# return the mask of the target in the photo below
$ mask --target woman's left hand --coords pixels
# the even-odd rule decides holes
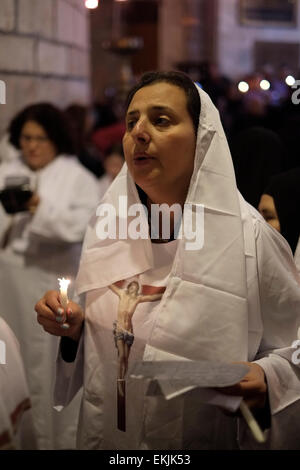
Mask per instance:
[[[40,198],[37,193],[33,193],[33,194],[29,200],[27,202],[26,206],[28,210],[31,214],[34,214],[36,211],[40,201]]]
[[[246,365],[251,369],[240,382],[232,386],[228,387],[224,387],[219,389],[223,394],[238,396],[242,396],[245,402],[249,408],[263,408],[265,405],[267,397],[267,384],[265,375],[264,371],[258,364],[250,362],[238,362]]]

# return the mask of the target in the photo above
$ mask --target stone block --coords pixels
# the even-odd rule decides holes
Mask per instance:
[[[68,71],[72,76],[83,77],[88,77],[90,73],[90,65],[89,60],[90,58],[88,53],[84,51],[79,50],[73,47],[68,55],[69,63]]]
[[[68,2],[76,8],[82,11],[85,11],[86,9],[85,5],[85,1],[83,0],[65,0]],[[101,1],[103,0],[99,0]]]
[[[75,9],[72,5],[64,0],[57,0],[56,31],[56,39],[68,43],[73,43],[73,37],[78,33],[74,29],[74,22],[73,17]]]
[[[14,29],[15,25],[15,3],[11,0],[0,0],[0,30],[7,31],[11,31]]]
[[[70,81],[68,81],[67,88],[65,96],[65,106],[75,102],[80,104],[87,105],[90,103],[90,89],[89,82],[85,80],[80,81],[74,80]]]
[[[0,105],[0,135],[4,132],[13,117],[26,106],[35,103],[43,101],[51,102],[62,109],[72,102],[85,104],[89,103],[90,95],[90,91],[89,82],[85,80],[76,80],[20,76],[6,75],[0,73],[0,80],[4,80],[6,84],[7,94],[6,105]]]
[[[61,109],[64,107],[66,88],[66,84],[68,83],[68,80],[51,78],[41,78],[39,84],[38,91],[39,95],[38,96],[40,101],[47,101],[57,106]]]
[[[50,38],[53,37],[54,17],[54,5],[53,0],[19,0],[18,21],[18,31],[25,33],[36,33],[41,36]]]
[[[37,54],[37,67],[39,72],[47,74],[51,74],[66,75],[69,73],[68,68],[68,57],[69,49],[64,46],[57,45],[42,41],[40,41],[38,45]]]
[[[40,80],[40,84],[38,88],[39,94],[39,100],[43,101],[47,100],[57,105],[60,109],[64,109],[68,105],[75,102],[84,104],[89,101],[89,83],[86,81],[66,79],[60,79],[50,78],[46,79]]]
[[[89,18],[87,10],[84,7],[84,10],[80,9],[72,3],[65,0],[58,0],[57,3],[56,39],[60,41],[79,46],[86,49],[89,47]]]
[[[89,26],[88,17],[86,14],[82,14],[79,10],[74,8],[73,13],[73,43],[83,48],[88,49],[89,47]]]
[[[34,67],[34,40],[29,38],[7,35],[0,35],[0,41],[1,45],[0,52],[0,70],[16,71],[20,72],[24,72],[33,71]]]

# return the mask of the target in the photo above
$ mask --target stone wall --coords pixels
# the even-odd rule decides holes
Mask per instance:
[[[109,0],[104,0],[100,2],[98,9],[91,10],[91,43],[92,85],[93,99],[97,101],[103,100],[104,96],[104,90],[110,87],[117,87],[120,74],[120,69],[122,65],[122,61],[120,57],[105,50],[102,47],[104,41],[108,41],[112,39],[114,27],[113,16],[113,3]],[[122,2],[121,4],[114,7],[119,9],[123,8]]]
[[[256,41],[263,41],[289,43],[300,43],[300,5],[298,5],[297,27],[273,27],[244,25],[240,23],[239,16],[239,0],[219,0],[218,25],[218,31],[217,35],[218,41],[217,50],[218,62],[223,73],[233,78],[237,78],[253,71],[255,65],[254,50],[254,45]],[[284,63],[284,56],[282,60]]]
[[[117,2],[110,0],[101,0],[97,9],[91,11],[91,52],[92,74],[92,88],[94,101],[102,101],[109,93],[121,88],[124,81],[124,76],[131,75],[132,72],[138,74],[147,70],[151,70],[157,68],[157,30],[155,22],[147,14],[149,11],[149,4],[152,3],[155,8],[156,3],[148,0],[133,0],[126,2]],[[113,53],[103,48],[103,44],[108,43],[112,40],[117,40],[123,37],[135,37],[135,36],[143,38],[144,48],[140,51],[127,55]]]
[[[154,25],[138,24],[129,26],[122,22],[117,35],[114,18],[117,9],[125,11],[130,3],[136,3],[136,8],[142,8],[144,0],[137,0],[130,2],[113,3],[112,0],[101,0],[99,8],[91,12],[92,64],[92,86],[94,99],[99,100],[103,99],[105,89],[111,88],[118,88],[120,80],[120,72],[125,61],[124,57],[118,56],[104,50],[102,46],[103,42],[111,39],[114,35],[118,37],[129,35],[134,31],[138,34],[137,25],[144,39],[145,47],[140,53],[130,56],[127,60],[139,74],[144,71],[153,69],[153,63],[157,64],[157,68],[161,70],[173,69],[179,62],[198,61],[211,57],[211,36],[214,36],[214,29],[211,25],[205,29],[208,15],[206,9],[216,2],[216,0],[157,0],[158,12],[157,28],[146,29]],[[137,59],[144,54],[143,62]],[[151,58],[149,51],[152,45]]]
[[[191,61],[196,62],[203,60],[205,55],[204,36],[203,37],[204,25],[204,12],[203,10],[204,0],[162,0],[160,3],[159,26],[159,42],[160,47],[159,52],[159,68],[163,70],[168,70],[173,68],[180,62],[187,62]]]
[[[50,101],[62,107],[74,101],[82,103],[88,102],[90,97],[89,64],[89,28],[88,13],[83,0],[0,0],[0,79],[6,83],[6,104],[0,105],[0,133],[4,130],[14,114],[28,104],[40,101]]]

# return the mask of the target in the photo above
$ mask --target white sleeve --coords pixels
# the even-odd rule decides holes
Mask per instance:
[[[260,351],[265,351],[282,348],[290,347],[292,343],[297,337],[297,331],[300,324],[300,276],[295,265],[290,247],[284,238],[276,231],[263,221],[258,220],[256,229],[257,265],[259,281],[259,289],[262,320],[264,328],[263,338],[260,347]]]
[[[91,175],[85,172],[80,172],[74,180],[70,189],[68,200],[59,200],[59,193],[57,196],[57,202],[53,203],[53,201],[44,197],[41,200],[36,212],[33,217],[29,228],[30,234],[41,236],[54,241],[60,240],[69,243],[82,241],[89,220],[96,208],[99,201],[97,180]]]
[[[255,362],[263,368],[267,379],[271,418],[271,427],[267,432],[269,436],[265,448],[274,449],[287,449],[300,448],[299,434],[300,430],[300,368],[292,361],[292,356],[295,351],[292,345],[297,338],[297,330],[300,323],[300,278],[293,260],[292,253],[287,243],[283,237],[262,220],[257,219],[255,224],[258,274],[259,278],[259,288],[263,334],[258,353]],[[247,448],[249,448],[249,432],[244,430],[244,445],[246,434],[248,439]]]
[[[56,365],[56,379],[54,391],[54,403],[56,407],[63,407],[70,403],[81,387],[82,387],[83,383],[84,337],[84,328],[83,328],[78,347],[75,360],[74,362],[67,362],[63,360],[61,353],[60,347],[59,347]],[[85,308],[85,294],[78,295],[74,292],[73,301],[81,306],[84,311]]]
[[[54,406],[59,409],[68,405],[72,400],[83,385],[83,376],[84,346],[84,331],[82,331],[81,337],[78,346],[76,357],[73,362],[65,362],[61,356],[60,347],[59,350],[56,365],[56,378],[54,390]]]
[[[300,237],[299,237],[295,252],[294,257],[295,264],[297,268],[299,273],[300,273]]]

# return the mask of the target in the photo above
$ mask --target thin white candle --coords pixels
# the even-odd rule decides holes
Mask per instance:
[[[66,310],[69,300],[67,295],[68,287],[71,281],[67,279],[63,278],[62,279],[58,279],[59,283],[60,291],[60,300],[62,307]]]
[[[266,439],[261,429],[250,410],[244,401],[242,400],[241,404],[240,405],[240,410],[250,429],[254,438],[255,438],[257,442],[261,443],[265,443]]]

